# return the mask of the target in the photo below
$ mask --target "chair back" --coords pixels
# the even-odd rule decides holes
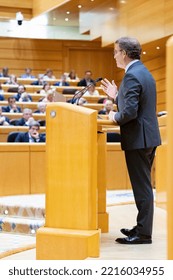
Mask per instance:
[[[7,141],[8,142],[15,142],[15,140],[19,132],[11,132],[8,134]]]

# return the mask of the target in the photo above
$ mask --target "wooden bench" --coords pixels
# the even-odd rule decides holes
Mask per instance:
[[[18,78],[17,76],[17,81],[19,84],[28,85],[29,85],[34,82],[38,80],[37,78],[30,79],[22,78]],[[72,86],[77,86],[78,80],[68,80],[68,81],[71,87]],[[52,85],[56,83],[56,82],[60,82],[62,80],[60,79],[50,79],[48,82]],[[2,83],[2,85],[6,85],[3,83],[7,82],[8,78],[0,77],[0,83]]]
[[[68,94],[68,90],[80,90],[84,88],[85,87],[77,86],[52,86],[52,88],[55,88],[57,92],[62,93],[63,93],[64,90],[67,90],[67,94]],[[31,93],[36,93],[42,89],[43,87],[43,86],[27,85],[25,85],[26,89],[26,92]],[[16,85],[12,85],[2,84],[2,89],[3,87],[4,92],[8,92],[8,89],[11,88],[15,88],[19,87]],[[105,95],[102,89],[100,88],[102,87],[96,87],[96,88],[99,92],[100,95]],[[14,92],[10,92],[13,94],[14,94]],[[74,95],[72,94],[71,94],[72,96]]]
[[[34,111],[38,109],[37,104],[38,106],[38,102],[16,102],[17,107],[18,106],[23,110],[25,108],[29,108],[33,110]],[[2,107],[8,106],[8,102],[6,101],[0,101],[0,106],[4,106]]]
[[[55,101],[59,101],[60,98],[57,97],[63,96],[64,100],[65,101],[70,100],[73,96],[74,95],[66,94],[62,94],[62,92],[56,92],[54,95]],[[106,96],[102,95],[98,96],[88,96],[84,97],[87,101],[89,103],[98,103],[98,100],[102,98],[106,98]],[[33,93],[29,93],[29,94],[32,98],[33,102],[38,102],[46,96],[45,94]],[[9,92],[5,92],[3,93],[5,100],[6,101],[7,101],[9,97],[16,95],[14,94],[16,93]],[[27,103],[26,101],[25,103]]]

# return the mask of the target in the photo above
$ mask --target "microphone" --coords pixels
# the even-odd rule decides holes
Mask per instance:
[[[74,104],[75,103],[75,99],[77,99],[77,104],[78,106],[79,102],[80,99],[88,89],[89,88],[94,84],[102,80],[104,78],[100,77],[96,79],[85,87],[79,91],[76,92],[73,97],[71,101],[71,104]]]

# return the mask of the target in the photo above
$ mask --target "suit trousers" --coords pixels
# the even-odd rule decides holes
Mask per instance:
[[[144,235],[152,236],[154,206],[153,191],[151,181],[151,171],[152,165],[155,155],[156,147],[150,148],[131,150],[125,150],[125,155],[127,167],[131,183],[135,201],[138,212],[137,217],[137,222],[136,229],[137,233]]]

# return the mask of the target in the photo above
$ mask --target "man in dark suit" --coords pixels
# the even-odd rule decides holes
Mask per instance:
[[[91,83],[95,83],[93,79],[91,78],[92,76],[92,72],[90,70],[86,70],[85,73],[85,74],[84,78],[80,80],[77,84],[77,86],[84,86],[84,87],[89,85]]]
[[[3,111],[5,112],[14,113],[21,113],[21,109],[20,107],[16,105],[16,101],[15,97],[11,96],[9,97],[8,98],[8,106],[4,107]]]
[[[29,130],[28,132],[24,132],[18,133],[17,138],[16,136],[15,142],[27,142],[32,143],[45,142],[45,135],[41,134],[39,134],[40,124],[36,121],[32,121],[29,126]]]
[[[131,229],[122,228],[121,231],[127,237],[123,238],[117,238],[116,241],[122,244],[148,244],[152,243],[153,211],[153,194],[151,182],[151,169],[155,154],[156,148],[161,142],[156,112],[156,87],[154,79],[150,73],[140,60],[141,51],[141,47],[138,41],[134,38],[122,37],[115,42],[114,51],[114,57],[119,68],[125,69],[125,74],[118,91],[114,81],[110,82],[105,78],[102,82],[102,88],[107,95],[115,99],[118,108],[118,112],[111,111],[109,114],[109,119],[120,125],[121,137],[121,145],[125,153],[126,162],[131,183],[138,212],[136,225]]]

